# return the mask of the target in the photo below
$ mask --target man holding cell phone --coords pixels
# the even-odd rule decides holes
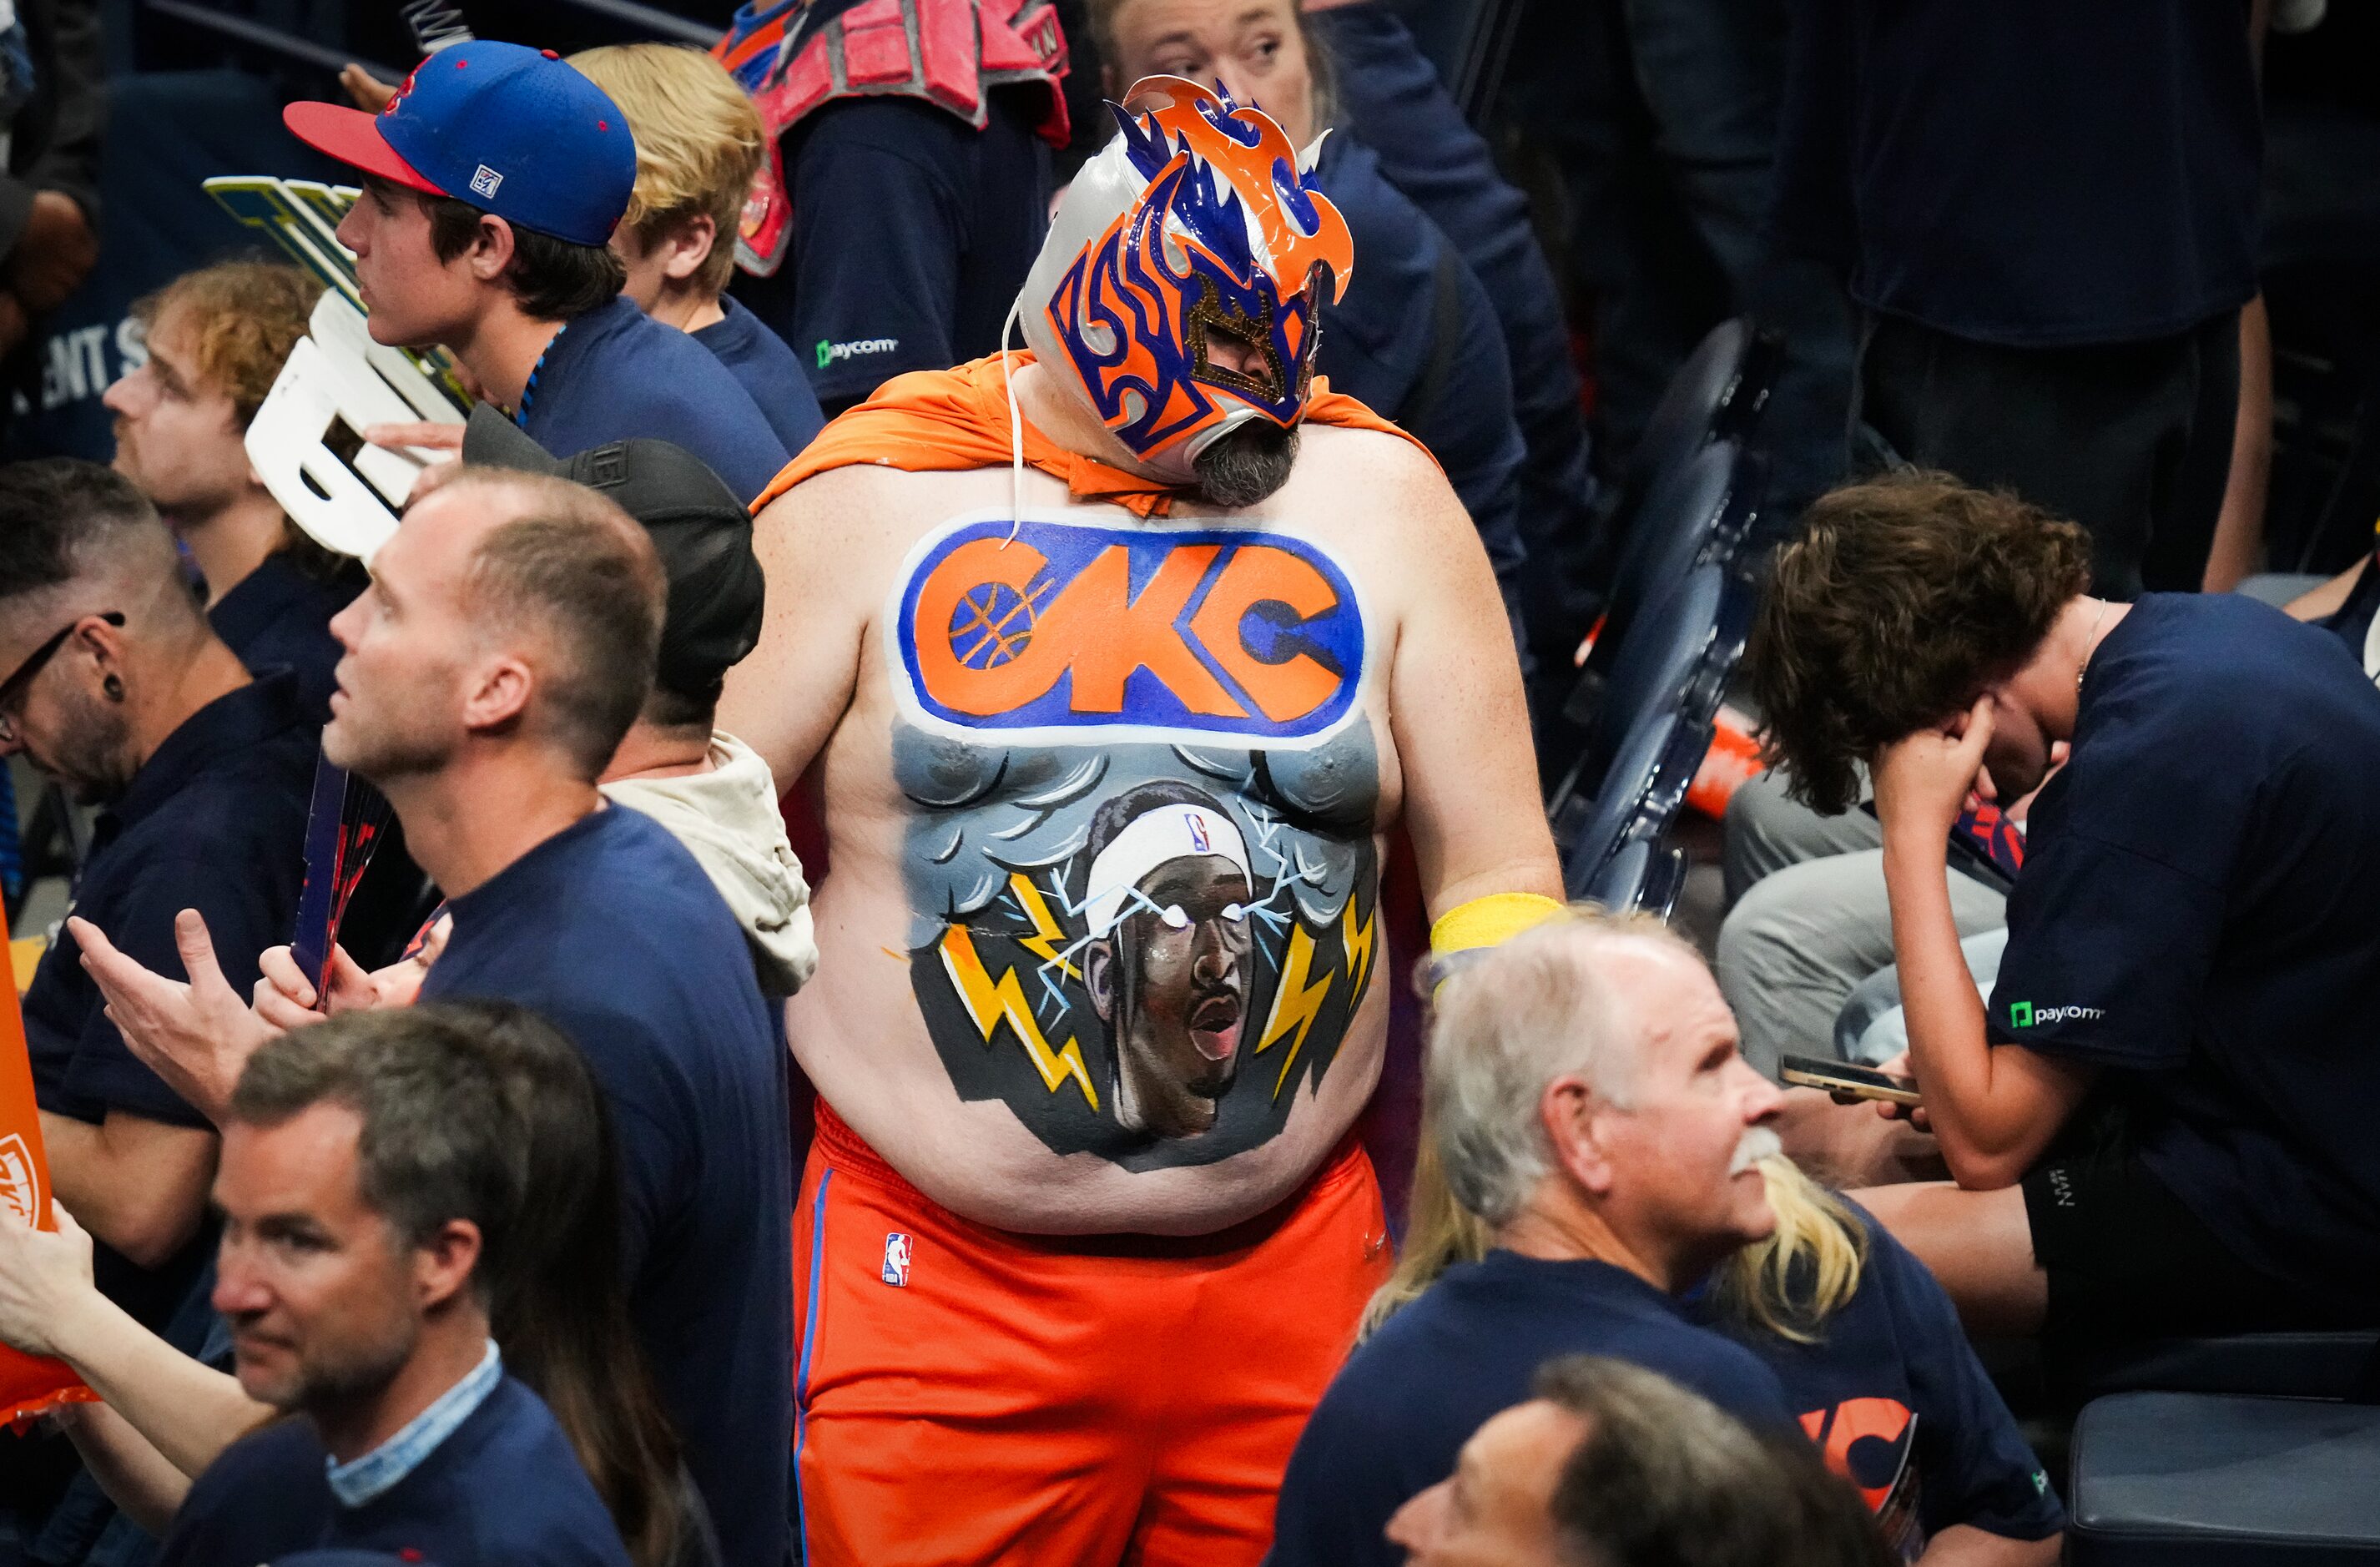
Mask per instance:
[[[1813,807],[1837,812],[1855,800],[1855,762],[1873,770],[1911,1051],[1886,1070],[1913,1075],[1924,1107],[1878,1106],[1931,1125],[1954,1181],[1864,1191],[1858,1198],[1930,1265],[1978,1331],[2136,1336],[2334,1326],[2380,1318],[2380,1151],[2365,1124],[2380,1087],[2380,698],[2338,639],[2240,598],[2151,594],[2130,605],[2088,597],[2089,541],[2082,529],[2012,499],[1920,473],[1850,487],[1821,499],[1783,553],[1755,635],[1755,669],[1768,748]],[[2034,805],[2025,861],[2009,902],[2009,945],[1987,1002],[1970,978],[1950,909],[1941,843],[1982,772],[2008,798],[2039,786],[2060,740],[2071,757]]]

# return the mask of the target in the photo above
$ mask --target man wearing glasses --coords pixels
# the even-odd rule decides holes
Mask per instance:
[[[208,626],[163,520],[128,480],[94,464],[50,459],[0,468],[0,754],[20,753],[80,803],[101,808],[72,907],[154,969],[182,978],[175,920],[184,908],[200,911],[226,955],[226,978],[246,991],[256,977],[251,954],[287,938],[303,877],[302,844],[316,734],[287,672],[255,680]],[[23,999],[26,1032],[55,1195],[99,1241],[95,1263],[100,1287],[142,1322],[163,1330],[206,1258],[203,1216],[217,1140],[209,1124],[128,1052],[70,935],[57,936]]]

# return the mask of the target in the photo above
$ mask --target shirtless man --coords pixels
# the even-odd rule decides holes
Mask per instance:
[[[1256,1562],[1267,1548],[1277,1477],[1389,1259],[1377,1184],[1351,1128],[1377,1082],[1395,970],[1379,948],[1378,872],[1392,829],[1410,833],[1439,949],[1486,945],[1553,909],[1560,876],[1537,800],[1514,650],[1477,535],[1429,456],[1389,424],[1311,381],[1314,310],[1352,265],[1344,222],[1293,172],[1306,165],[1273,122],[1182,79],[1136,86],[1116,140],[1077,176],[1019,302],[1031,351],[899,378],[836,423],[771,486],[756,533],[771,585],[761,645],[730,679],[721,716],[788,780],[819,764],[833,866],[815,905],[822,962],[786,1014],[792,1047],[820,1090],[819,1130],[795,1214],[797,1460],[810,1562]],[[1012,469],[1011,384],[1024,464]]]

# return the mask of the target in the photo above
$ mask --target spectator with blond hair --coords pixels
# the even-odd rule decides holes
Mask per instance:
[[[624,294],[655,319],[687,332],[719,358],[752,396],[790,453],[798,453],[820,429],[823,416],[799,360],[776,333],[724,291],[733,272],[737,225],[766,150],[761,125],[753,104],[722,66],[701,51],[661,43],[597,47],[571,56],[569,62],[609,95],[627,118],[637,149],[636,186],[611,243],[627,270]]]
[[[170,526],[203,580],[208,616],[216,633],[252,672],[287,666],[298,675],[299,698],[319,717],[326,716],[338,650],[327,624],[365,586],[358,563],[324,550],[297,529],[251,468],[244,444],[246,431],[308,323],[324,285],[293,266],[234,261],[183,274],[131,307],[146,334],[148,357],[108,388],[103,400],[115,415],[115,468],[140,488]]]

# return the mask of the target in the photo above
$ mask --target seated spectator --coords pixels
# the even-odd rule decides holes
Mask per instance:
[[[788,458],[784,446],[733,373],[683,334],[649,318],[621,293],[625,269],[607,243],[630,205],[636,173],[636,149],[620,108],[569,65],[519,45],[477,41],[453,44],[424,62],[379,115],[316,102],[289,104],[284,117],[298,139],[362,172],[364,193],[340,222],[338,237],[357,256],[357,275],[374,340],[405,346],[447,346],[481,390],[550,451],[572,452],[630,435],[667,439],[697,454],[742,496],[756,495]]]
[[[688,333],[728,368],[767,418],[788,454],[798,454],[817,433],[823,419],[802,365],[780,335],[724,291],[734,270],[736,228],[765,152],[759,119],[747,96],[719,63],[698,50],[659,43],[601,47],[571,55],[568,62],[602,90],[625,113],[637,144],[638,174],[633,194],[611,242],[627,271],[624,295],[654,318]]]
[[[358,562],[330,553],[295,528],[254,472],[244,445],[244,434],[298,339],[304,336],[323,285],[292,266],[231,261],[185,274],[131,307],[145,330],[148,358],[108,388],[103,400],[115,416],[115,469],[136,483],[165,519],[203,580],[208,617],[218,635],[252,672],[292,668],[307,711],[326,719],[338,647],[328,632],[328,620],[360,591],[367,578]]]
[[[1761,1439],[1712,1403],[1653,1372],[1621,1360],[1581,1354],[1552,1360],[1535,1375],[1529,1400],[1492,1417],[1465,1443],[1453,1475],[1414,1497],[1391,1519],[1388,1532],[1413,1567],[1879,1567],[1891,1561],[1858,1499],[1791,1439]]]
[[[623,1259],[638,1333],[730,1562],[777,1561],[788,1537],[786,1452],[791,1437],[791,1176],[785,1114],[785,1068],[740,929],[694,858],[649,817],[604,804],[594,784],[647,698],[658,654],[665,584],[648,535],[609,501],[556,478],[463,468],[418,504],[373,560],[374,588],[333,624],[346,651],[323,753],[384,790],[421,866],[452,900],[452,936],[419,988],[420,1000],[486,998],[532,1006],[560,1026],[589,1058],[621,1137]],[[129,1034],[202,1109],[221,1107],[246,1058],[273,1030],[227,986],[168,984],[86,933],[94,966]],[[386,1002],[374,980],[340,955],[322,1001],[332,1013]]]
[[[700,1567],[718,1559],[706,1514],[677,1457],[678,1445],[633,1337],[619,1266],[617,1159],[598,1089],[577,1049],[529,1011],[500,1003],[463,1002],[431,1010],[429,1019],[459,1029],[501,1076],[523,1162],[523,1180],[503,1251],[482,1257],[491,1330],[510,1372],[547,1403],[621,1532],[635,1567]],[[91,1285],[89,1239],[64,1211],[54,1234],[0,1218],[0,1342],[67,1360],[105,1403],[67,1406],[58,1415],[112,1500],[155,1534],[164,1534],[194,1479],[231,1444],[274,1415],[215,1366],[234,1357],[228,1332],[208,1344],[205,1362],[177,1353],[131,1321]],[[215,1518],[210,1532],[227,1552],[261,1561],[317,1541],[334,1515],[330,1489],[318,1484],[244,1519]]]
[[[1827,811],[1852,804],[1861,761],[1874,773],[1912,1070],[1954,1183],[1878,1188],[1859,1199],[1942,1279],[1972,1330],[2092,1336],[2208,1333],[2374,1320],[2370,1282],[2380,1268],[2380,1159],[2363,1120],[2380,1092],[2380,1065],[2362,1047],[2380,990],[2380,808],[2368,785],[2380,759],[2380,701],[2340,639],[2240,596],[2147,596],[2130,606],[2088,597],[2090,545],[2081,529],[2010,498],[1921,474],[1841,490],[1821,500],[1779,565],[1755,635],[1755,688],[1770,747],[1806,803]],[[2039,785],[2060,740],[2071,752],[2037,799],[2009,911],[2008,946],[1987,1006],[1969,979],[1947,893],[1942,841],[1983,770],[2008,798]]]
[[[2037,1461],[1962,1335],[1949,1301],[1925,1268],[1853,1205],[1809,1181],[1791,1161],[1778,1154],[1759,1161],[1776,1229],[1726,1259],[1693,1294],[1694,1318],[1741,1342],[1773,1368],[1802,1427],[1833,1469],[1855,1484],[1903,1560],[2034,1567],[2056,1561],[2063,1516]],[[1427,1144],[1416,1166],[1409,1224],[1396,1273],[1366,1316],[1366,1337],[1456,1265],[1477,1262],[1493,1244],[1488,1228],[1456,1202]]]
[[[1272,1562],[1281,1567],[1314,1562],[1393,1562],[1381,1530],[1406,1501],[1453,1473],[1462,1445],[1494,1414],[1525,1399],[1536,1367],[1558,1354],[1601,1354],[1658,1370],[1766,1430],[1795,1429],[1779,1379],[1745,1349],[1686,1320],[1676,1298],[1721,1258],[1773,1227],[1755,1160],[1772,1151],[1777,1091],[1742,1063],[1723,1002],[1694,951],[1657,925],[1583,916],[1548,922],[1484,954],[1441,985],[1426,1067],[1426,1115],[1436,1154],[1455,1200],[1493,1228],[1494,1246],[1481,1260],[1452,1268],[1359,1347],[1323,1397],[1293,1455],[1281,1490]]]
[[[443,1564],[628,1564],[619,1535],[547,1404],[506,1371],[489,1330],[490,1276],[524,1220],[521,1125],[509,1110],[504,1070],[478,1039],[483,1018],[424,1009],[352,1016],[281,1037],[252,1056],[228,1105],[215,1197],[225,1217],[213,1303],[230,1324],[240,1384],[249,1395],[288,1415],[231,1446],[200,1475],[176,1513],[160,1559],[171,1567],[247,1567],[258,1559],[250,1537],[270,1520],[310,1511],[326,1486],[332,1504],[298,1546],[385,1551]]]
[[[1004,322],[1048,233],[1052,188],[1050,149],[1067,143],[1069,118],[1058,83],[1066,72],[1066,42],[1050,0],[1029,0],[1006,11],[967,0],[912,0],[855,34],[840,18],[769,0],[747,0],[713,52],[757,103],[772,150],[759,196],[759,233],[735,291],[788,343],[813,360],[812,385],[830,417],[856,405],[889,378],[912,370],[941,370],[999,351]],[[921,58],[923,41],[957,37],[965,47],[935,61],[949,79],[932,81]],[[846,66],[847,48],[874,52],[865,69]]]
[[[771,769],[747,745],[714,726],[726,672],[751,651],[760,630],[765,583],[751,544],[753,519],[714,475],[679,448],[653,440],[622,443],[556,462],[491,409],[474,412],[463,448],[471,464],[557,475],[604,493],[648,530],[667,577],[667,599],[653,689],[598,784],[607,799],[653,817],[699,862],[743,929],[763,995],[780,1000],[799,989],[818,965],[808,886],[787,838]]]
[[[226,983],[252,984],[255,952],[287,936],[302,881],[302,843],[314,753],[313,729],[288,673],[254,679],[212,631],[191,594],[169,530],[128,480],[91,464],[54,458],[0,468],[0,745],[62,783],[77,801],[103,807],[75,892],[79,923],[175,981],[184,973],[175,926],[181,910],[199,909],[231,944]],[[55,1193],[97,1238],[100,1285],[142,1322],[162,1328],[203,1267],[206,1185],[217,1143],[207,1119],[128,1053],[69,931],[45,953],[22,1002],[27,1041]]]
[[[1512,415],[1512,380],[1493,307],[1467,263],[1431,222],[1383,176],[1376,155],[1343,131],[1324,139],[1310,183],[1329,198],[1348,222],[1357,261],[1342,298],[1322,303],[1316,372],[1416,437],[1436,457],[1483,539],[1518,638],[1524,557],[1519,528],[1519,476],[1525,449]],[[1331,123],[1336,107],[1319,43],[1293,0],[1098,0],[1089,7],[1111,98],[1145,76],[1161,74],[1221,84],[1240,103],[1259,103],[1299,149],[1308,149]]]
[[[1781,1155],[1761,1163],[1777,1227],[1769,1236],[1742,1250],[1715,1273],[1696,1315],[1749,1349],[1775,1371],[1797,1416],[1830,1467],[1857,1486],[1900,1560],[1988,1567],[2048,1567],[2059,1559],[2064,1514],[2041,1466],[1964,1336],[1949,1298],[1922,1263],[1859,1208],[1812,1182]]]

